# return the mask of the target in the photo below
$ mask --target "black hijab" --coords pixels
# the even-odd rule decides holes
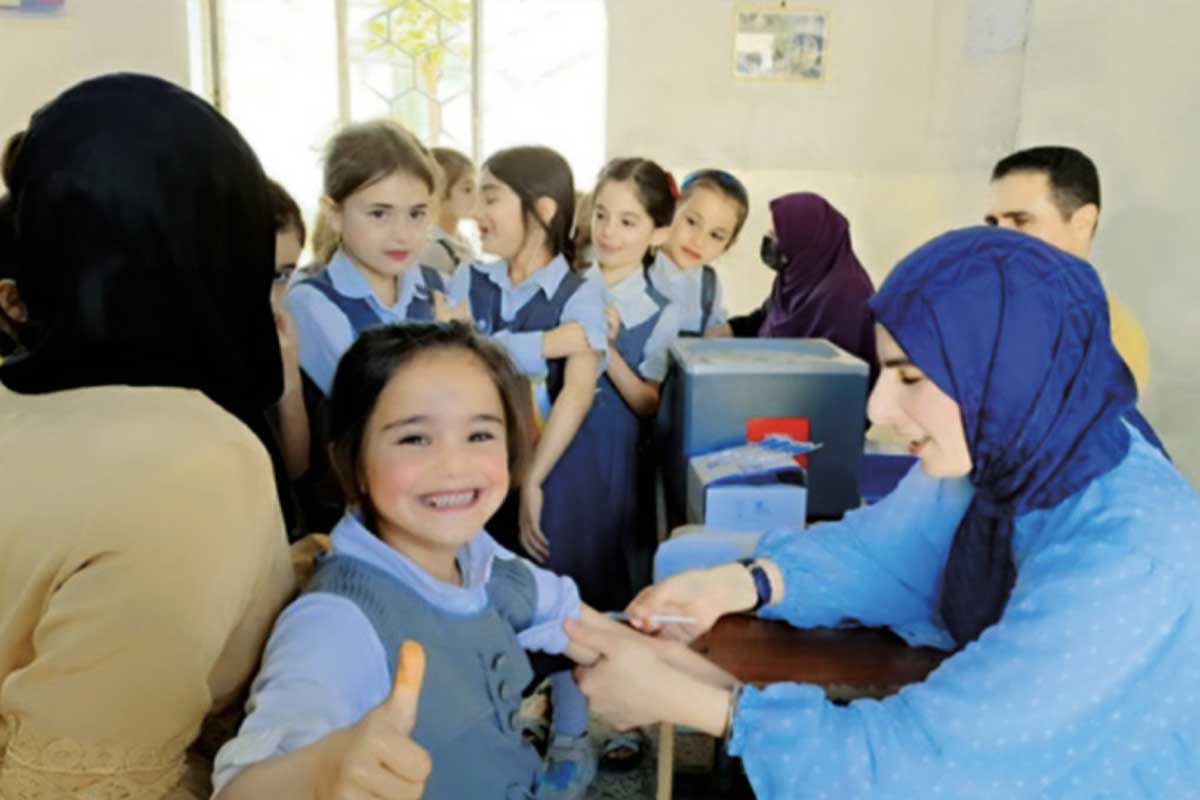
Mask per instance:
[[[266,180],[254,153],[233,126],[201,99],[156,77],[117,73],[78,84],[35,113],[7,171],[13,203],[17,284],[31,321],[20,336],[27,352],[0,365],[0,380],[15,392],[34,394],[101,385],[165,386],[197,389],[242,421],[264,442],[281,477],[279,449],[265,421],[264,410],[278,400],[282,387],[280,350],[269,300],[274,261],[274,225]]]

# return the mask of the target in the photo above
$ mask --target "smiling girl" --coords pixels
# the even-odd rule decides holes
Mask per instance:
[[[720,283],[711,262],[726,252],[735,243],[748,215],[749,205],[748,195],[742,183],[730,173],[714,169],[706,169],[691,174],[681,183],[681,194],[669,235],[648,275],[655,288],[666,293],[677,306],[680,318],[680,336],[731,335],[724,324],[729,316],[723,306]]]
[[[536,751],[523,740],[516,724],[522,691],[533,675],[525,648],[591,661],[588,651],[570,646],[561,627],[564,619],[581,617],[614,633],[619,626],[581,604],[575,583],[514,556],[482,529],[528,461],[523,385],[502,350],[460,324],[388,326],[365,332],[339,363],[331,399],[331,436],[337,473],[352,504],[331,535],[332,549],[303,593],[277,620],[249,701],[250,712],[237,737],[218,753],[213,784],[223,800],[269,796],[326,798],[423,796],[429,800],[546,796],[546,777]],[[410,667],[402,642],[421,643],[428,660],[416,710],[396,702],[395,680]],[[420,764],[432,759],[432,771],[419,796]],[[405,729],[411,727],[411,738],[429,757],[412,756]]]
[[[573,175],[564,157],[547,147],[516,147],[495,153],[482,165],[480,180],[481,201],[476,213],[483,249],[503,260],[464,266],[454,276],[450,299],[461,316],[469,316],[477,328],[505,346],[531,385],[538,416],[544,418],[528,474],[520,487],[518,514],[501,513],[488,527],[502,544],[523,550],[532,559],[575,580],[585,601],[602,610],[618,609],[628,598],[627,582],[613,523],[622,517],[611,495],[617,485],[616,442],[593,407],[607,346],[605,312],[607,297],[603,280],[572,271],[573,244],[570,235],[575,200]],[[548,750],[552,766],[546,781],[558,789],[550,796],[562,800],[581,797],[594,774],[595,757],[587,734],[587,706],[567,671],[551,675],[555,735]]]

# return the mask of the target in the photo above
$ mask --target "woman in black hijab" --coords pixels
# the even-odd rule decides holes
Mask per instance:
[[[232,698],[252,672],[273,617],[292,591],[293,578],[272,464],[280,463],[263,414],[281,392],[281,359],[268,297],[273,277],[274,228],[264,175],[252,151],[232,126],[202,100],[158,78],[116,74],[77,85],[37,112],[5,166],[15,240],[16,281],[29,316],[19,333],[23,350],[0,365],[0,726],[0,797],[179,797],[187,750],[208,714]],[[201,782],[190,791],[207,797]]]

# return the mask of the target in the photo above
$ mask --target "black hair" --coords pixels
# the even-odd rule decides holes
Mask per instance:
[[[738,208],[737,221],[729,241],[729,247],[736,241],[747,219],[749,210],[749,198],[748,193],[742,182],[730,173],[722,170],[709,168],[697,171],[687,176],[681,185],[680,201],[687,201],[696,188],[707,188],[720,194],[735,202]]]
[[[575,198],[573,178],[569,165],[561,155],[548,147],[536,146],[520,146],[499,151],[486,160],[482,167],[510,188],[520,199],[523,214],[542,227],[553,252],[563,254],[569,264],[575,261],[575,244],[570,236],[574,215]],[[551,198],[556,204],[556,211],[549,223],[543,222],[536,211],[536,200],[542,197]]]
[[[20,147],[25,135],[25,131],[18,131],[9,137],[0,156],[0,176],[7,187],[12,188],[15,165]]]
[[[267,178],[268,190],[277,234],[293,230],[297,232],[302,249],[307,239],[307,230],[300,210],[296,202],[283,186],[274,180]]]
[[[1093,203],[1099,210],[1101,203],[1100,181],[1096,167],[1092,160],[1079,150],[1064,146],[1039,146],[1016,152],[1000,160],[992,170],[992,181],[996,181],[1013,172],[1036,172],[1045,174],[1051,186],[1052,200],[1064,219],[1069,219],[1078,208]]]
[[[592,196],[593,202],[607,182],[614,181],[629,181],[634,184],[639,201],[656,228],[670,226],[674,216],[676,204],[676,190],[670,174],[654,161],[645,158],[632,157],[612,159],[600,171]],[[653,260],[653,253],[648,249],[643,259],[648,266]]]
[[[16,262],[16,237],[14,208],[11,196],[3,193],[0,197],[0,280],[7,279],[16,279],[17,275]]]
[[[348,502],[359,505],[368,529],[376,531],[376,515],[369,498],[363,495],[359,469],[366,426],[381,394],[394,375],[416,357],[434,351],[463,350],[476,356],[497,387],[504,409],[510,479],[515,487],[521,483],[530,455],[528,386],[501,347],[474,333],[468,325],[457,322],[388,325],[365,330],[341,359],[337,368],[329,400],[329,437],[333,465]]]

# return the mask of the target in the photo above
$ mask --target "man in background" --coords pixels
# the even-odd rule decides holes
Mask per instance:
[[[985,217],[986,224],[1008,228],[1036,237],[1084,260],[1088,261],[1100,211],[1100,181],[1095,165],[1084,153],[1070,147],[1042,146],[1019,151],[1000,160],[992,171],[990,209]],[[1126,306],[1118,301],[1110,292],[1108,297],[1111,334],[1115,347],[1132,372],[1140,395],[1144,393],[1148,384],[1150,370],[1148,341],[1142,327]]]

